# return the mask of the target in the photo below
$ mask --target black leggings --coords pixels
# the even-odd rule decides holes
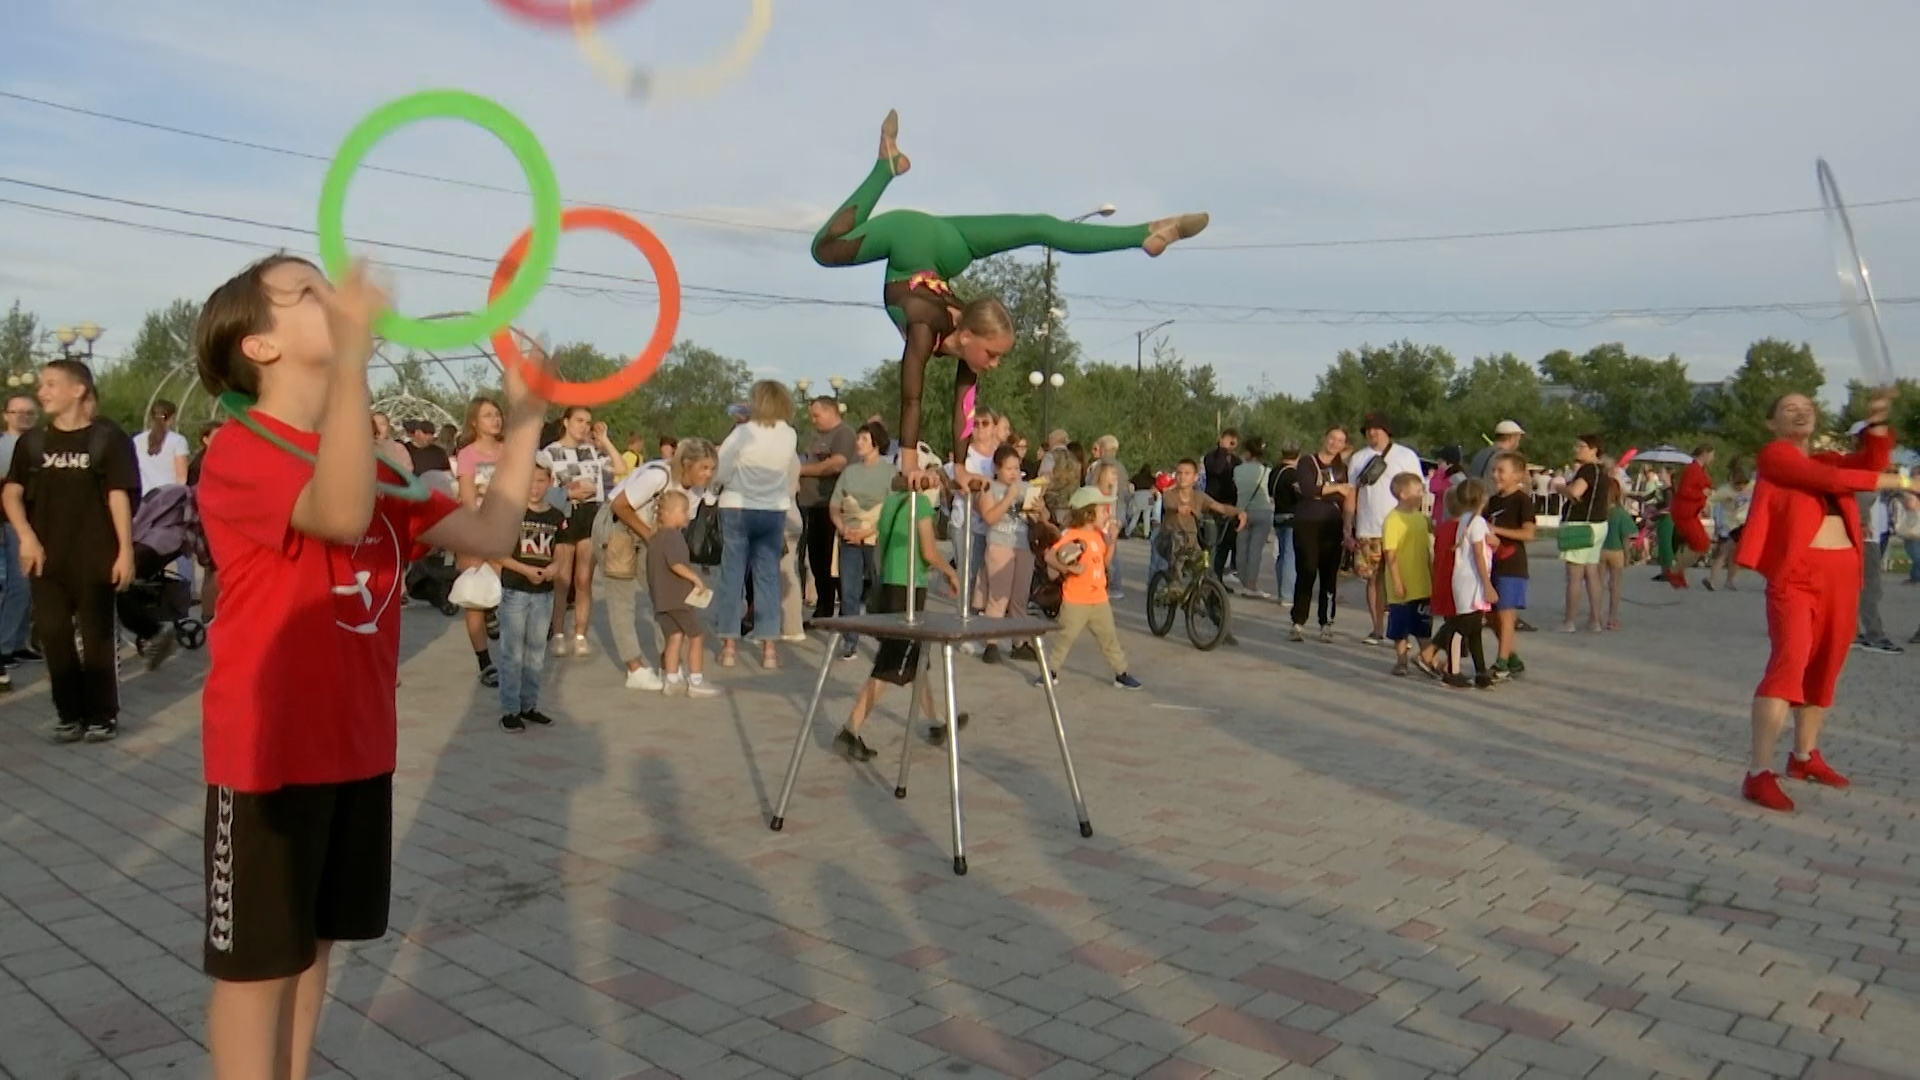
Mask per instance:
[[[1319,626],[1331,626],[1335,620],[1337,601],[1336,590],[1338,573],[1341,563],[1344,526],[1341,518],[1328,520],[1316,519],[1296,520],[1294,541],[1297,573],[1291,615],[1293,625],[1304,626],[1317,589]]]
[[[1482,639],[1485,617],[1484,612],[1474,612],[1447,618],[1435,640],[1435,645],[1444,654],[1450,656],[1454,639],[1464,636],[1467,650],[1473,661],[1476,675],[1485,676],[1488,672]]]
[[[30,579],[33,616],[38,640],[45,658],[56,714],[61,721],[76,723],[117,720],[119,711],[115,633],[115,589],[105,572],[92,581],[85,572],[67,570]],[[76,626],[81,640],[76,650]]]
[[[808,507],[803,512],[805,542],[804,556],[815,586],[816,598],[813,610],[813,618],[827,618],[834,614],[839,593],[838,576],[833,573],[835,552],[838,536],[833,524],[829,506]]]

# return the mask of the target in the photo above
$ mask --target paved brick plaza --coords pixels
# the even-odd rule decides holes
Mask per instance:
[[[865,664],[839,664],[784,834],[766,828],[820,646],[791,651],[785,670],[718,670],[731,695],[699,704],[628,693],[605,658],[549,662],[551,731],[500,733],[456,622],[416,606],[408,612],[392,934],[339,953],[319,1046],[335,1077],[1210,1076],[1871,1078],[1920,1076],[1920,751],[1914,750],[1920,655],[1853,657],[1827,751],[1857,786],[1844,794],[1793,786],[1800,814],[1767,818],[1733,798],[1744,759],[1746,700],[1765,654],[1757,580],[1736,594],[1674,596],[1634,572],[1625,635],[1527,635],[1528,682],[1483,695],[1388,678],[1386,654],[1354,643],[1281,645],[1278,609],[1243,602],[1237,648],[1206,655],[1146,635],[1135,590],[1120,617],[1142,695],[1109,690],[1093,643],[1080,644],[1061,689],[1096,836],[1079,838],[1039,694],[1006,669],[963,667],[971,874],[951,875],[942,759],[922,744],[909,799],[892,798],[902,693],[871,729],[879,760],[858,768],[824,752]],[[0,1073],[24,1079],[204,1076],[197,685],[205,657],[189,655],[156,674],[129,677],[123,738],[107,747],[53,745],[47,688],[30,669],[0,706]],[[1890,587],[1886,623],[1904,632],[1920,618],[1920,591]],[[1558,625],[1557,567],[1536,583],[1536,623]]]

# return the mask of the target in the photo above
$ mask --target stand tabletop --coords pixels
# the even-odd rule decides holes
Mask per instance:
[[[965,619],[952,612],[926,612],[917,614],[911,623],[904,614],[865,615],[810,619],[805,622],[805,629],[940,644],[948,644],[1041,636],[1059,630],[1056,621],[1026,615],[992,618],[977,616]]]

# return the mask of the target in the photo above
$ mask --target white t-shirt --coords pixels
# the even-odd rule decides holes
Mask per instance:
[[[690,510],[697,512],[698,506],[713,499],[705,488],[688,489],[673,481],[671,467],[663,460],[648,463],[633,471],[616,489],[611,498],[622,498],[649,528],[657,528],[658,495],[668,490],[686,491],[690,502]]]
[[[970,443],[965,462],[972,476],[991,479],[994,474],[992,453],[983,453]],[[956,493],[949,508],[949,521],[955,527],[959,526],[971,497],[965,493]],[[977,536],[986,536],[988,527],[975,506],[973,511],[971,531]],[[950,464],[944,468],[950,480],[956,476],[956,468]]]
[[[1490,528],[1484,516],[1475,515],[1470,518],[1463,516],[1456,537],[1456,546],[1451,585],[1456,608],[1462,614],[1487,610],[1491,607],[1475,567],[1475,560],[1486,558],[1485,546],[1490,536]]]
[[[595,494],[591,499],[579,500],[579,505],[588,505],[600,502],[608,495],[609,482],[612,478],[611,460],[598,447],[584,443],[572,448],[556,441],[543,450],[552,467],[554,487],[572,503],[572,497],[567,490],[575,481],[585,481],[591,485]]]
[[[1355,536],[1365,539],[1377,539],[1383,536],[1387,516],[1398,506],[1391,489],[1392,480],[1401,473],[1411,473],[1421,478],[1424,485],[1425,476],[1419,457],[1413,450],[1401,444],[1391,443],[1383,455],[1367,446],[1353,454],[1348,466],[1349,474],[1356,488]],[[1386,466],[1374,483],[1361,487],[1360,478],[1374,458],[1384,456]]]
[[[180,483],[175,462],[192,456],[187,441],[180,433],[170,431],[164,437],[158,454],[148,454],[149,436],[145,431],[133,437],[137,452],[143,493],[150,493],[160,488]]]

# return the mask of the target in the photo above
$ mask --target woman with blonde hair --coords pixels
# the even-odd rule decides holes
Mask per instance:
[[[695,507],[711,500],[708,490],[718,464],[714,446],[702,438],[681,439],[669,460],[648,462],[633,472],[609,498],[603,520],[595,523],[596,542],[603,550],[597,573],[597,590],[609,617],[615,650],[625,669],[626,689],[661,692],[666,684],[648,664],[639,636],[640,599],[646,588],[647,547],[656,532],[659,497],[667,491],[685,492]]]
[[[722,557],[717,597],[717,631],[722,641],[721,666],[736,665],[747,581],[751,574],[754,592],[754,639],[762,644],[763,667],[778,668],[777,640],[782,634],[780,561],[799,468],[796,433],[789,422],[794,410],[792,395],[781,382],[764,380],[755,383],[749,394],[749,420],[737,424],[719,449],[715,480],[722,490],[718,501],[722,530]]]

